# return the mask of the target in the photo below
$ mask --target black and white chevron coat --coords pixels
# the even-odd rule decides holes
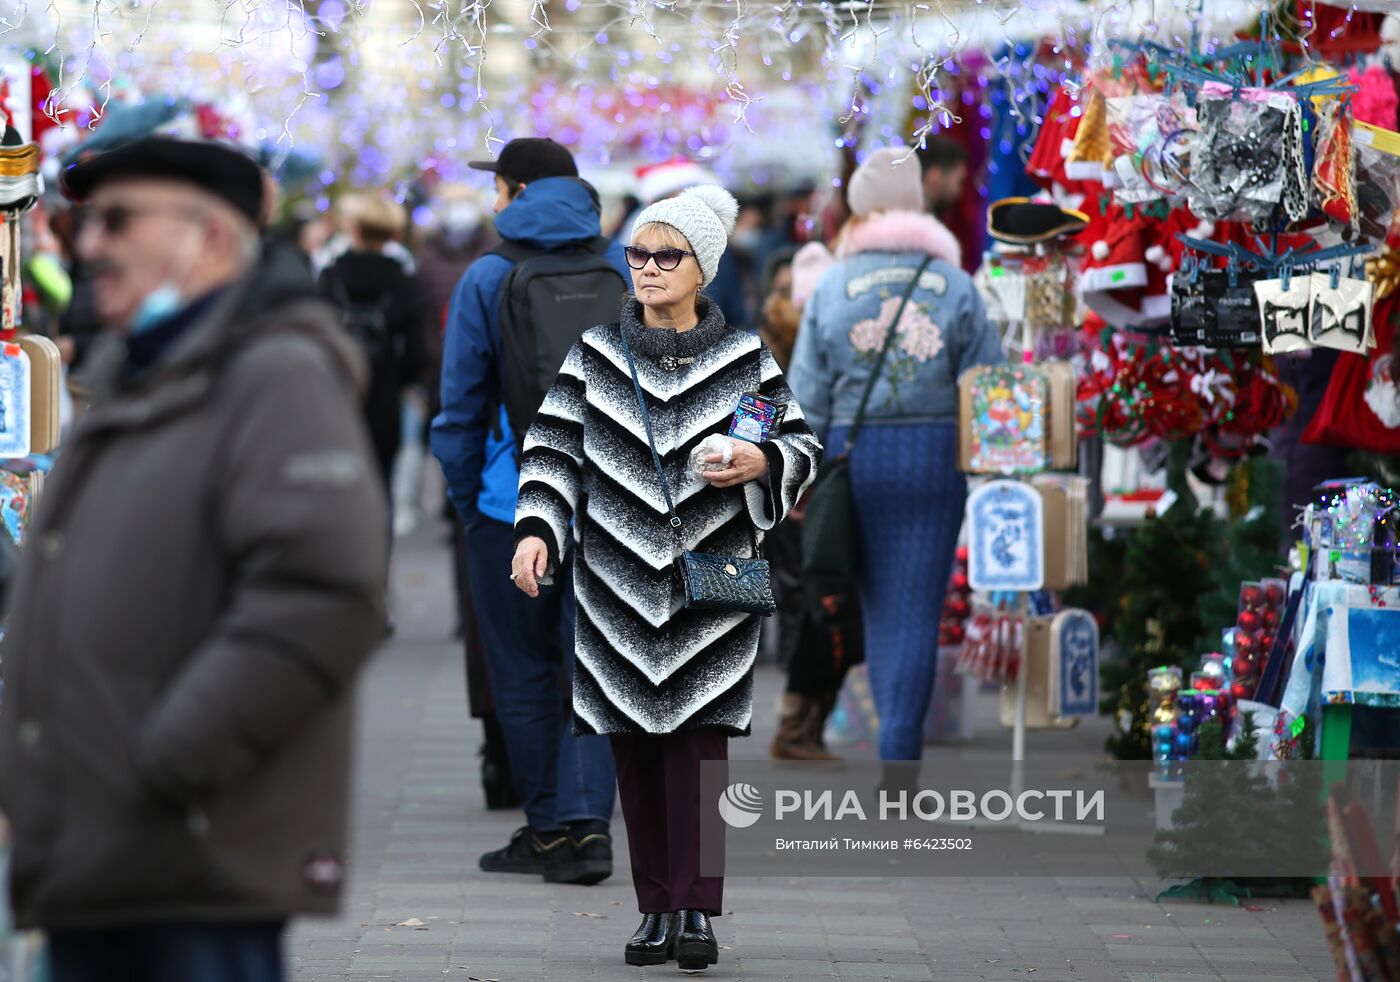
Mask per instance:
[[[516,521],[517,538],[534,535],[548,542],[552,564],[562,552],[573,520],[577,614],[573,701],[576,733],[664,733],[712,727],[737,735],[749,733],[752,713],[752,676],[761,618],[734,612],[685,609],[669,522],[620,339],[627,332],[688,548],[727,555],[752,555],[754,529],[769,530],[785,518],[813,477],[822,451],[771,354],[755,336],[727,325],[717,306],[701,300],[701,323],[685,332],[646,328],[639,320],[640,305],[628,297],[619,323],[592,329],[573,347],[525,440]],[[690,470],[688,455],[708,434],[726,433],[740,395],[748,390],[788,404],[785,422],[775,438],[761,445],[770,465],[768,482],[716,490]]]

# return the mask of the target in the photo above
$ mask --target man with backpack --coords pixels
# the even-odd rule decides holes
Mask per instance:
[[[547,882],[594,884],[612,873],[610,823],[615,797],[615,772],[606,737],[574,736],[560,682],[572,676],[574,599],[566,560],[554,582],[532,601],[515,588],[508,575],[515,548],[514,522],[521,441],[568,351],[585,329],[615,320],[628,279],[621,245],[601,239],[597,193],[580,179],[571,153],[550,139],[517,139],[507,144],[496,161],[470,165],[496,174],[496,228],[503,244],[474,262],[458,284],[449,307],[444,349],[440,414],[432,425],[431,445],[446,477],[450,497],[466,524],[469,575],[509,763],[528,821],[503,848],[481,856],[484,871],[541,874]]]

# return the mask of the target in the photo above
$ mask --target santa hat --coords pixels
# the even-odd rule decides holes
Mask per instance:
[[[1066,159],[1071,151],[1081,118],[1077,102],[1067,89],[1060,87],[1048,108],[1027,164],[1027,175],[1044,189],[1051,190],[1057,186],[1067,187],[1071,182],[1065,170]]]
[[[1122,206],[1114,204],[1094,220],[1080,236],[1080,241],[1085,244],[1087,252],[1080,278],[1081,291],[1086,294],[1146,287],[1148,280],[1145,255],[1147,247],[1147,225],[1141,219],[1129,219]]]
[[[1088,249],[1080,280],[1080,289],[1085,306],[1115,327],[1140,327],[1166,321],[1170,315],[1170,276],[1178,265],[1180,254],[1175,238],[1176,227],[1168,223],[1150,223],[1141,216],[1130,218],[1120,206],[1114,204],[1079,237]]]
[[[637,168],[635,174],[638,182],[637,196],[645,204],[654,203],[695,185],[712,185],[718,183],[713,175],[699,164],[682,157],[677,157],[662,162]]]

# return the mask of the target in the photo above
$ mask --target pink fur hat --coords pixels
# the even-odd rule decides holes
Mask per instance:
[[[875,151],[857,168],[850,181],[847,192],[847,200],[853,214],[863,217],[879,212],[922,212],[925,206],[921,167],[917,156],[911,148],[899,146],[881,148]]]

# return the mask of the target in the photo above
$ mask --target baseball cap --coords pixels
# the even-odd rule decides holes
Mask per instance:
[[[507,143],[495,161],[476,161],[469,164],[470,168],[495,173],[504,178],[526,185],[535,180],[552,177],[578,177],[578,170],[572,154],[563,146],[548,138],[518,138]]]

